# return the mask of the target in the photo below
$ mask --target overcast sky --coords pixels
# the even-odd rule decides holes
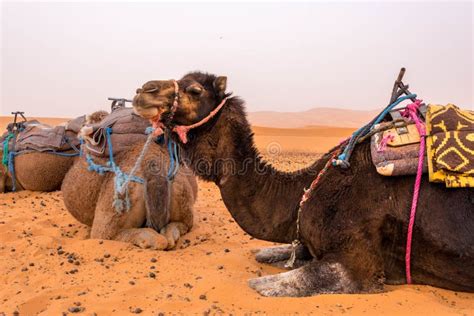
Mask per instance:
[[[64,3],[58,2],[24,3],[2,2],[1,25],[2,29],[1,54],[1,113],[5,115],[18,108],[30,115],[49,116],[74,116],[109,107],[107,97],[132,97],[136,88],[148,80],[179,78],[188,71],[199,70],[228,76],[228,89],[246,99],[249,110],[301,111],[315,107],[335,107],[355,109],[373,109],[386,105],[395,78],[401,65],[407,67],[406,80],[424,101],[440,103],[450,102],[473,109],[473,4],[469,0],[463,3],[444,2],[398,3],[263,3],[259,4],[179,3]]]

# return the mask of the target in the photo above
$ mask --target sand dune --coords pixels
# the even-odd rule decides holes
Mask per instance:
[[[277,112],[271,111],[251,112],[247,115],[252,125],[269,127],[286,128],[298,128],[310,126],[334,126],[350,128],[357,128],[369,122],[374,116],[380,112],[379,110],[367,111],[350,110],[346,109],[330,108],[315,108],[310,110],[301,112]]]
[[[80,315],[127,315],[139,312],[143,315],[214,315],[231,314],[236,315],[253,314],[274,315],[291,314],[338,315],[342,314],[359,315],[472,315],[474,311],[474,294],[458,293],[426,286],[388,286],[386,293],[370,295],[325,295],[303,298],[263,298],[247,286],[247,279],[282,271],[276,268],[255,262],[251,251],[256,248],[270,246],[274,244],[256,240],[243,232],[230,216],[222,201],[217,186],[200,181],[198,202],[195,208],[195,227],[181,239],[176,250],[165,252],[145,250],[120,242],[87,239],[91,229],[74,220],[65,209],[60,192],[47,193],[25,192],[0,194],[0,311],[0,315],[12,315],[15,311],[22,315],[58,315],[76,312]],[[294,170],[311,164],[323,151],[351,133],[352,128],[335,128],[317,127],[302,129],[280,129],[255,127],[257,144],[266,159],[282,170]],[[270,144],[281,144],[280,152],[266,150]],[[60,121],[50,120],[54,124]]]

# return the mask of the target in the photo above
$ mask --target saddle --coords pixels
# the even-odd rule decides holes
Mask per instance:
[[[388,125],[394,125],[389,122],[384,122],[373,128],[383,130],[383,131],[374,134],[371,138],[371,152],[372,160],[378,173],[385,176],[395,176],[412,175],[416,174],[418,164],[420,141],[420,137],[415,124],[411,124],[406,121],[402,131],[396,127],[385,130]],[[428,170],[426,156],[422,167],[425,174]]]
[[[12,123],[8,125],[7,130],[0,139],[3,144],[8,138],[8,146],[9,150],[19,153],[30,151],[45,152],[62,152],[76,149],[80,144],[77,134],[85,120],[85,116],[82,116],[63,124],[53,127],[49,125],[41,123],[37,120],[29,120],[19,123]],[[9,135],[16,135],[16,137],[9,137]]]
[[[461,110],[453,104],[443,105],[428,105],[426,113],[426,135],[427,148],[424,159],[423,172],[428,173],[430,182],[442,182],[448,187],[474,187],[474,111]],[[394,126],[393,122],[384,122],[374,128],[380,130],[371,137],[371,152],[372,160],[378,173],[385,176],[399,176],[416,174],[419,155],[420,137],[415,125],[406,120],[400,126],[387,129],[389,125]]]
[[[132,108],[121,107],[116,109],[99,123],[86,125],[82,128],[80,134],[84,140],[84,150],[89,154],[99,157],[109,157],[109,144],[107,139],[110,138],[112,145],[112,151],[114,155],[123,151],[137,142],[146,140],[147,136],[146,129],[151,126],[149,121],[135,114]]]

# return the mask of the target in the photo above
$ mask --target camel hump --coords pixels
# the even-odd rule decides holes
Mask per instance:
[[[165,176],[153,174],[149,171],[146,171],[144,179],[145,202],[146,210],[146,226],[152,228],[158,232],[170,222],[170,184],[168,180]]]

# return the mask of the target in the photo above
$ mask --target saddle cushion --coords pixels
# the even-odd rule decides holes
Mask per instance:
[[[146,129],[151,126],[149,121],[135,114],[131,108],[118,108],[103,119],[100,123],[84,126],[81,130],[80,135],[85,139],[85,151],[90,154],[100,157],[109,157],[109,146],[107,142],[106,131],[107,127],[112,129],[111,138],[113,153],[114,155],[125,150],[137,142],[147,140]]]
[[[371,137],[371,152],[372,160],[378,173],[385,176],[392,176],[413,175],[417,172],[419,152],[419,145],[420,137],[414,123],[406,126],[409,133],[399,134],[396,128],[389,129],[375,134]],[[426,156],[423,166],[423,172],[428,172]],[[382,123],[374,127],[383,129],[388,123]]]
[[[75,147],[79,146],[79,140],[77,137],[77,129],[71,129],[67,123],[53,127],[49,125],[41,123],[36,120],[29,120],[31,121],[22,122],[22,128],[18,133],[16,137],[10,140],[9,148],[15,152],[36,151],[42,152],[51,151],[56,151],[58,152],[71,150]],[[70,121],[77,125],[81,125],[85,117],[83,116]],[[6,132],[2,137],[3,140],[10,132]]]
[[[444,182],[447,187],[474,187],[474,111],[462,110],[451,103],[445,106],[439,105],[429,105],[427,115],[427,144],[429,175],[430,182]]]

